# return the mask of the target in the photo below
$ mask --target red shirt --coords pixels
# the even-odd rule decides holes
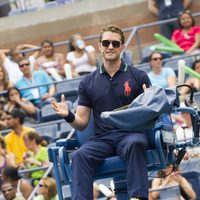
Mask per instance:
[[[198,26],[194,26],[194,28],[193,26],[187,34],[184,34],[182,30],[182,29],[175,30],[172,35],[171,39],[183,49],[185,50],[183,51],[186,51],[194,44],[195,40],[195,36],[196,34],[200,34],[200,27]]]

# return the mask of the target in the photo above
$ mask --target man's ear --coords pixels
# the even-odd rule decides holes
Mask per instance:
[[[99,51],[102,52],[102,47],[100,41],[98,44]]]
[[[124,50],[125,46],[125,44],[122,44],[121,46],[122,52]]]

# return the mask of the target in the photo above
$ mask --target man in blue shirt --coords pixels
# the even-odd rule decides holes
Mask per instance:
[[[103,64],[100,68],[83,78],[79,86],[79,100],[75,115],[70,111],[65,103],[65,97],[62,95],[60,104],[53,100],[52,105],[54,110],[76,129],[83,130],[87,125],[90,117],[91,111],[93,112],[96,134],[93,139],[81,146],[72,156],[72,182],[74,194],[72,194],[74,200],[93,200],[93,176],[96,165],[97,166],[107,157],[117,155],[127,164],[127,172],[128,182],[127,186],[128,190],[128,196],[133,199],[148,199],[148,183],[147,168],[145,154],[145,150],[147,143],[146,134],[143,132],[129,132],[120,130],[115,127],[108,125],[101,119],[100,114],[105,111],[110,111],[129,104],[139,95],[143,92],[145,88],[150,86],[150,81],[146,73],[126,64],[119,58],[124,48],[124,33],[116,26],[111,25],[104,28],[100,34],[99,49],[104,59]]]
[[[37,106],[41,105],[42,102],[47,101],[53,97],[55,93],[55,87],[52,83],[52,81],[46,72],[41,70],[36,71],[32,72],[30,66],[28,59],[24,58],[23,58],[18,62],[21,72],[23,73],[23,77],[19,80],[16,83],[16,87],[19,89],[22,96],[22,97],[27,99],[31,101]],[[35,87],[33,87],[37,85],[41,85],[43,86]],[[27,88],[29,89],[24,89],[22,88]],[[46,85],[42,85],[43,84],[47,84]],[[30,88],[27,87],[32,87]]]

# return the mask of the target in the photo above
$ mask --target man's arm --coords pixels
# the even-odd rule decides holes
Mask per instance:
[[[183,5],[184,9],[187,9],[191,3],[193,1],[191,0],[183,0]]]
[[[0,52],[0,62],[4,63],[5,60],[7,56],[6,57],[6,53],[7,53],[11,50],[7,49],[1,49]]]
[[[35,51],[34,51],[31,56],[32,56],[36,59],[39,55],[40,51],[40,47],[36,45],[28,44],[20,44],[16,47],[20,52],[20,50],[27,49],[39,49]]]
[[[69,122],[72,127],[78,130],[84,130],[86,128],[89,121],[91,110],[90,108],[83,106],[77,106],[76,113],[75,115],[74,113],[74,120],[73,118],[72,122]],[[61,102],[59,103],[55,100],[52,101],[52,106],[56,113],[62,117],[65,118],[69,118],[70,112],[68,107],[65,101],[65,98],[63,93],[61,97]]]
[[[159,11],[156,5],[156,1],[154,0],[148,0],[148,10],[158,16],[159,15]]]

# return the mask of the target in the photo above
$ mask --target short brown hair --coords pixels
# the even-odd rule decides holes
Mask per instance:
[[[118,26],[114,25],[109,25],[105,27],[104,27],[101,32],[100,35],[99,41],[101,42],[102,40],[102,36],[104,32],[109,32],[118,33],[121,37],[121,42],[123,45],[125,41],[125,37],[123,32]]]

